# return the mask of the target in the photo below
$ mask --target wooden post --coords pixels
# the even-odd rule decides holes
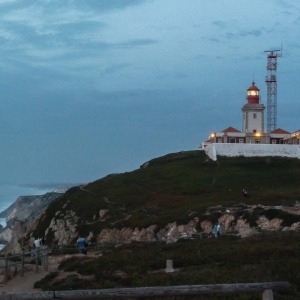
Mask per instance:
[[[48,271],[48,261],[49,249],[47,245],[46,247],[46,251],[45,255],[46,253],[45,260],[45,270]]]
[[[36,273],[38,273],[38,269],[39,255],[39,247],[37,247],[36,250]]]
[[[25,256],[24,249],[22,249],[22,258],[21,271],[21,275],[23,278],[24,274],[24,266]]]
[[[7,279],[8,275],[7,277],[8,273],[7,275],[8,272],[8,256],[6,252],[5,257],[5,269],[4,278],[4,282],[6,285],[8,278]]]
[[[266,290],[263,292],[262,299],[263,300],[274,300],[273,293],[273,291],[271,290]]]

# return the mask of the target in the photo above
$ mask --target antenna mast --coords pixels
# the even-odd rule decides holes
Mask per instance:
[[[277,80],[276,76],[277,64],[277,57],[282,57],[282,49],[280,50],[267,50],[263,52],[267,52],[267,75],[265,81],[267,85],[267,132],[269,133],[277,128]],[[278,53],[275,52],[280,52]]]

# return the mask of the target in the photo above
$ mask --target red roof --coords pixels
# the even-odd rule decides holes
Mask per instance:
[[[281,134],[289,134],[291,133],[280,128],[278,128],[276,129],[270,133]]]
[[[236,132],[240,133],[240,131],[230,126],[231,127],[229,127],[222,131],[223,132]]]
[[[247,89],[247,91],[252,90],[260,91],[259,88],[258,89],[255,85],[255,83],[253,80],[252,85],[252,86]]]

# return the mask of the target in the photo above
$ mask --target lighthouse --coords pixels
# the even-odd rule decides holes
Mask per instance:
[[[228,143],[240,144],[300,144],[299,130],[291,134],[291,133],[283,129],[278,128],[267,134],[264,130],[264,111],[266,107],[261,103],[260,90],[252,81],[252,85],[247,89],[246,102],[241,109],[243,113],[242,131],[230,126],[223,130],[218,132],[216,131],[212,132],[207,140],[201,144],[200,149],[205,149],[205,147],[211,144],[230,144]],[[241,145],[235,148],[237,149],[230,148],[234,152],[237,155],[242,155],[242,147]],[[225,153],[229,148],[218,148],[219,153]]]
[[[243,105],[242,109],[243,115],[243,124],[242,128],[243,128],[242,132],[248,133],[252,133],[258,137],[264,133],[264,114],[265,106],[260,103],[260,89],[256,86],[254,81],[251,86],[247,89],[247,93],[246,97],[247,103]]]

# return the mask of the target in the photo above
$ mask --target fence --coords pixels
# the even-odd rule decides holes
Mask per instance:
[[[289,289],[289,282],[271,282],[269,283],[248,283],[226,284],[199,285],[181,286],[155,287],[125,288],[108,289],[98,290],[85,290],[63,291],[49,291],[30,293],[4,294],[0,294],[0,300],[20,300],[33,299],[37,300],[54,299],[79,299],[83,300],[94,299],[115,299],[132,298],[157,297],[182,296],[218,294],[226,295],[230,294],[253,293],[262,293],[262,300],[274,300],[273,291],[281,291]]]
[[[38,272],[39,264],[47,271],[48,269],[48,257],[49,251],[48,246],[42,246],[40,247],[28,252],[23,251],[19,254],[11,255],[10,256],[6,255],[5,256],[0,258],[0,269],[4,269],[4,282],[6,285],[8,278],[8,271],[10,267],[16,267],[21,264],[20,270],[21,274],[19,275],[24,276],[25,268],[25,263],[29,263],[33,264],[34,262],[35,266],[36,272]]]
[[[73,244],[62,244],[58,245],[53,245],[49,247],[49,254],[55,255],[58,254],[73,254],[78,253],[78,248]],[[105,243],[89,243],[87,249],[87,251],[92,251],[90,250],[98,251],[102,250],[108,247],[117,247],[122,244],[121,242],[117,243],[118,242],[112,243],[107,242]]]

